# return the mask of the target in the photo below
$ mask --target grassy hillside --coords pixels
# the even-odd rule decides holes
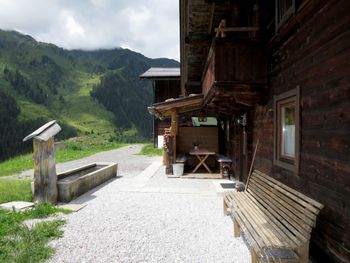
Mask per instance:
[[[14,106],[0,105],[0,131],[0,160],[13,154],[9,147],[21,148],[13,152],[21,152],[26,149],[19,140],[38,126],[48,120],[56,119],[65,128],[62,137],[93,134],[102,136],[109,140],[114,139],[122,140],[126,139],[130,141],[134,138],[140,140],[149,138],[151,134],[151,118],[147,111],[147,106],[152,102],[152,90],[150,83],[139,80],[138,76],[152,66],[179,67],[178,61],[166,59],[150,59],[138,53],[125,49],[86,51],[75,50],[68,51],[51,44],[38,42],[30,36],[26,36],[19,33],[0,30],[0,100],[13,102]],[[9,122],[7,116],[11,111],[15,112]],[[15,132],[15,138],[11,138]],[[18,115],[15,109],[19,110]]]

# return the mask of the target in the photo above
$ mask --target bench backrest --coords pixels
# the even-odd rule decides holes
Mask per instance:
[[[323,205],[299,192],[287,186],[267,175],[257,170],[254,170],[248,183],[247,192],[251,194],[259,203],[262,208],[267,210],[268,215],[279,221],[286,229],[289,232],[294,236],[294,240],[299,243],[307,242],[310,238],[311,230],[316,224],[316,218],[319,212],[323,207]]]

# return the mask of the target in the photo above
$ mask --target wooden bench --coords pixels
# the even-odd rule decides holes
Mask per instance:
[[[287,186],[259,171],[255,170],[252,174],[245,192],[239,192],[229,191],[224,194],[224,213],[227,214],[227,209],[230,208],[234,227],[234,236],[237,237],[242,230],[248,242],[251,246],[252,262],[308,262],[310,234],[315,225],[317,216],[323,205]]]
[[[215,156],[215,160],[219,163],[220,172],[221,176],[224,176],[224,169],[226,168],[231,169],[232,161],[231,159],[226,156],[220,154],[216,154]]]

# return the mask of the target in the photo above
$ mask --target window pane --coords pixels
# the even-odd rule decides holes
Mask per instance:
[[[282,153],[281,151],[282,156],[293,158],[295,157],[295,106],[293,105],[289,105],[287,106],[283,106],[281,110],[281,114],[282,120],[281,118],[282,130],[282,139],[281,141],[282,145],[281,144]]]

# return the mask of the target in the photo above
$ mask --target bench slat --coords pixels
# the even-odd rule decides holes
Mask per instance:
[[[300,204],[295,202],[287,196],[282,193],[273,187],[272,183],[270,182],[266,182],[263,178],[259,176],[255,176],[253,181],[251,187],[253,186],[258,188],[265,189],[264,191],[269,197],[276,196],[275,201],[284,207],[290,212],[294,215],[301,220],[301,222],[305,223],[312,227],[315,225],[316,217],[316,215]]]
[[[285,217],[281,216],[278,212],[277,213],[274,209],[272,210],[273,209],[269,210],[274,216],[277,219],[292,233],[298,237],[301,240],[305,242],[308,240],[308,236],[305,236],[304,233],[300,233],[297,228],[299,226],[295,226],[292,224],[290,224],[290,220],[289,222]],[[251,192],[251,194],[255,199],[259,199],[260,202],[260,200],[259,196],[254,192]],[[270,202],[270,200],[266,200],[268,201],[261,201],[262,205],[268,207],[267,202]]]
[[[245,214],[251,223],[258,231],[261,238],[265,244],[265,246],[261,247],[261,248],[273,246],[275,247],[279,247],[283,246],[283,242],[280,241],[277,237],[275,233],[271,233],[271,230],[269,222],[263,217],[261,211],[259,213],[259,211],[254,204],[249,202],[248,199],[241,195],[237,195],[236,197],[236,201],[239,205],[240,209],[241,212]]]
[[[282,183],[271,177],[257,170],[255,170],[256,173],[268,180],[277,185],[283,189],[298,197],[304,201],[308,203],[317,208],[318,208],[318,211],[316,212],[318,215],[319,210],[323,209],[324,205],[295,190]]]
[[[215,159],[219,162],[223,162],[232,163],[232,159],[231,159],[228,157],[220,154],[216,154],[215,157]]]
[[[262,177],[256,174],[255,179],[260,184],[264,184],[266,188],[268,188],[275,194],[276,194],[282,199],[281,202],[287,202],[289,206],[297,210],[296,214],[300,214],[300,213],[304,214],[308,217],[313,221],[316,219],[317,215],[304,206],[300,203],[296,202],[288,196],[286,195],[282,192],[278,190],[272,182],[267,181]]]
[[[286,190],[282,187],[273,183],[274,187],[273,185],[274,189],[275,189],[287,196],[294,201],[309,209],[312,212],[317,215],[319,211],[319,209],[315,207],[303,200],[299,198],[300,197]],[[268,181],[265,176],[262,176],[267,183]],[[255,174],[253,173],[254,176],[261,176],[261,174]],[[249,189],[249,184],[248,187]],[[271,182],[270,183],[271,185]]]
[[[265,215],[265,211],[260,209],[260,207],[249,198],[249,194],[236,195],[236,200],[240,205],[240,210],[249,214],[250,220],[254,221],[259,226],[261,231],[259,232],[263,239],[267,239],[269,242],[265,241],[268,245],[268,247],[272,246],[273,247],[285,247],[285,243],[287,242],[289,246],[295,247],[296,244],[291,240],[288,235],[284,234],[274,222],[270,220],[270,218]]]
[[[259,200],[269,200],[266,205],[277,212],[295,226],[297,227],[302,226],[304,230],[300,233],[305,233],[306,236],[311,232],[314,221],[310,220],[304,220],[301,218],[302,212],[299,212],[299,216],[293,213],[293,207],[289,206],[283,206],[288,203],[282,203],[282,198],[276,193],[271,192],[271,190],[264,187],[264,183],[257,183],[254,181],[251,182],[251,184],[254,188],[254,193],[256,193]]]
[[[266,216],[271,222],[280,236],[284,238],[287,237],[286,239],[291,247],[295,247],[299,245],[301,241],[300,239],[293,235],[290,235],[290,231],[279,221],[276,218],[271,212],[260,204],[253,196],[249,194],[248,197],[251,201],[252,202],[256,204],[265,214]]]

